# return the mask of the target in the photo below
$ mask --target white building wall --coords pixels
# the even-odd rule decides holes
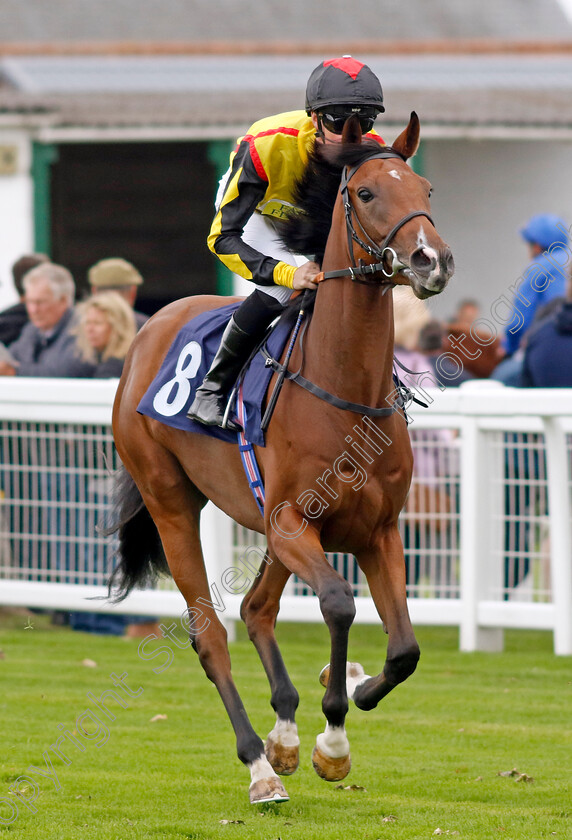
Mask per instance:
[[[554,213],[563,217],[567,226],[572,225],[572,142],[499,140],[452,140],[441,139],[424,141],[423,170],[434,186],[432,201],[433,216],[439,232],[452,248],[456,264],[456,272],[447,289],[429,303],[437,318],[448,318],[454,311],[458,301],[466,297],[477,298],[485,315],[490,312],[490,305],[520,278],[529,260],[527,248],[518,231],[532,215],[539,213]]]
[[[14,174],[0,174],[0,309],[10,305],[19,299],[13,285],[11,266],[23,254],[33,251],[34,245],[33,200],[33,185],[31,171],[32,162],[31,139],[27,133],[13,130],[0,130],[0,146],[16,147],[16,170]]]

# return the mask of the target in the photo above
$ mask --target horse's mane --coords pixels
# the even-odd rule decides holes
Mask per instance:
[[[281,220],[277,227],[280,238],[289,250],[295,253],[311,256],[321,265],[330,229],[333,209],[339,189],[342,171],[345,166],[357,166],[381,150],[391,150],[391,147],[381,147],[377,141],[367,141],[359,144],[348,143],[331,145],[316,144],[309,156],[308,163],[303,174],[295,185],[293,196],[296,209],[291,212],[288,218]]]

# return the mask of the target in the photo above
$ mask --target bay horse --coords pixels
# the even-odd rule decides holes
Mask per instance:
[[[337,403],[333,405],[287,379],[267,429],[265,447],[254,448],[267,493],[263,518],[252,496],[236,444],[172,428],[136,411],[179,329],[196,315],[229,302],[215,296],[188,297],[166,306],[150,319],[133,342],[118,388],[113,413],[114,438],[123,466],[120,472],[119,563],[110,582],[122,596],[151,579],[166,563],[193,616],[196,603],[211,604],[199,533],[200,511],[209,499],[242,526],[267,536],[267,553],[254,582],[243,601],[240,612],[269,679],[277,722],[264,743],[253,729],[232,678],[226,632],[215,610],[190,629],[192,644],[207,675],[220,694],[236,736],[238,758],[250,769],[250,802],[285,801],[288,797],[279,776],[294,772],[298,764],[299,742],[295,720],[299,696],[287,673],[274,633],[281,594],[289,577],[294,573],[316,593],[331,639],[330,663],[321,674],[326,731],[318,735],[312,758],[317,773],[329,782],[344,778],[350,770],[350,750],[344,726],[349,696],[360,709],[369,710],[415,670],[420,653],[407,609],[404,558],[397,520],[406,500],[412,472],[412,449],[393,379],[392,285],[409,284],[419,299],[441,292],[454,270],[451,251],[438,234],[430,217],[430,184],[406,164],[419,145],[419,120],[413,112],[409,123],[391,147],[363,141],[357,119],[348,120],[340,145],[317,144],[312,163],[318,176],[313,195],[320,194],[326,211],[298,213],[283,236],[303,245],[308,230],[320,225],[326,232],[322,264],[325,281],[319,284],[303,347],[296,341],[290,364]],[[380,674],[370,678],[357,663],[347,663],[348,634],[356,611],[351,586],[330,566],[325,551],[351,552],[366,576],[371,595],[388,634],[387,658]],[[335,195],[323,186],[334,173]]]

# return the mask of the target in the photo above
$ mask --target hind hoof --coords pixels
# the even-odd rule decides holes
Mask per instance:
[[[265,754],[273,769],[278,775],[291,775],[297,770],[299,763],[299,746],[285,746],[269,736],[265,744]]]
[[[282,783],[278,777],[271,777],[267,779],[262,779],[252,784],[249,789],[250,804],[259,804],[269,802],[284,802],[290,799]]]
[[[346,680],[348,696],[351,698],[356,686],[363,680],[369,678],[365,674],[363,666],[359,663],[355,662],[346,662]],[[320,671],[319,680],[320,684],[325,688],[327,688],[330,674],[330,665],[328,664]]]
[[[351,758],[349,754],[339,758],[333,758],[326,755],[316,746],[313,751],[312,756],[312,763],[315,771],[321,778],[327,781],[339,781],[345,778],[348,774],[351,768]]]

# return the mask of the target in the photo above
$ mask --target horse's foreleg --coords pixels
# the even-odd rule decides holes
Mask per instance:
[[[250,639],[256,648],[268,677],[271,689],[271,704],[276,714],[277,720],[265,743],[265,753],[274,770],[281,775],[290,775],[297,769],[299,761],[299,740],[295,719],[295,714],[299,700],[298,693],[291,681],[277,643],[274,630],[279,607],[279,601],[285,585],[291,574],[277,558],[271,559],[267,554],[258,575],[242,603],[241,615],[246,625]]]
[[[318,596],[321,610],[330,633],[331,642],[330,675],[322,703],[322,707],[327,723],[325,731],[318,736],[312,757],[314,768],[321,777],[329,781],[335,781],[344,778],[350,770],[351,764],[348,741],[345,730],[345,719],[348,709],[348,701],[346,687],[346,673],[348,634],[355,615],[355,603],[350,586],[328,563],[317,534],[295,510],[291,508],[281,515],[279,527],[268,530],[269,549],[272,555],[276,554],[285,566],[308,584]],[[289,540],[282,534],[301,534]]]
[[[287,800],[288,796],[281,782],[265,756],[263,743],[251,725],[232,677],[226,630],[219,620],[208,584],[199,537],[198,510],[194,511],[192,495],[186,487],[179,487],[176,491],[162,495],[160,505],[155,495],[144,499],[158,528],[172,575],[188,606],[190,619],[189,630],[192,643],[207,676],[216,686],[235,731],[238,757],[249,769],[251,774],[250,799],[252,803]]]
[[[416,668],[420,653],[407,608],[405,568],[402,542],[396,525],[385,529],[376,547],[357,556],[358,563],[366,575],[372,597],[388,634],[388,647],[383,671],[376,677],[361,676],[353,686],[352,699],[361,710],[370,710],[397,685],[409,677]]]

